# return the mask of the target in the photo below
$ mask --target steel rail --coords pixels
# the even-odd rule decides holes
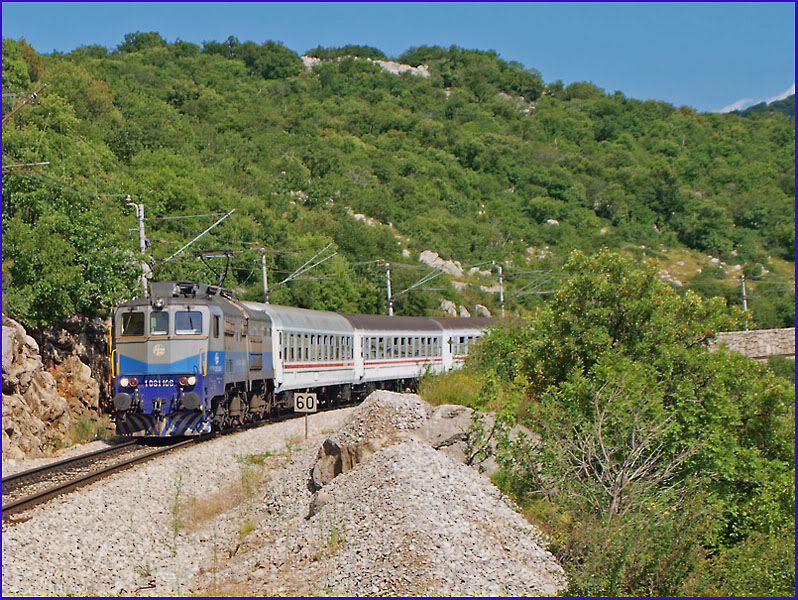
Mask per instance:
[[[88,453],[74,456],[69,458],[47,464],[14,474],[2,478],[2,487],[30,476],[44,472],[48,470],[56,470],[67,465],[104,454],[138,443],[136,440],[130,440],[111,447],[102,449]]]
[[[79,488],[136,464],[141,463],[184,446],[195,443],[194,438],[163,448],[159,448],[149,453],[132,458],[77,478],[65,483],[50,487],[40,492],[2,506],[2,516],[4,521],[11,515],[28,509],[41,503]]]

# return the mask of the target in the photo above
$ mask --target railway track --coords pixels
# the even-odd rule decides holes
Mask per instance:
[[[4,521],[15,522],[14,515],[58,496],[90,484],[111,474],[169,452],[186,445],[196,443],[193,438],[164,447],[156,448],[142,446],[136,441],[127,442],[116,446],[52,463],[6,477],[2,479],[2,516]]]
[[[230,428],[215,433],[199,436],[154,449],[140,444],[138,440],[130,440],[112,447],[58,461],[2,478],[2,520],[13,523],[28,519],[16,519],[12,516],[60,495],[66,494],[131,466],[139,464],[187,445],[208,440],[220,435],[226,435],[303,416],[292,412],[282,412],[265,421],[251,422],[237,428]],[[333,410],[357,403],[354,399],[349,402],[323,408],[322,410]]]

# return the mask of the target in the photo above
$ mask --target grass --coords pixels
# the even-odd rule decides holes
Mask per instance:
[[[243,456],[237,457],[238,461],[246,465],[260,466],[264,466],[266,459],[275,455],[268,451],[260,453],[255,453]]]
[[[334,508],[326,522],[320,520],[320,541],[318,549],[311,559],[314,561],[319,561],[325,557],[334,554],[343,548],[346,544],[346,532],[343,526],[339,522]]]
[[[100,417],[88,415],[78,420],[72,420],[67,434],[67,438],[69,445],[86,443],[91,441],[107,439],[108,434],[111,430],[110,425],[110,416],[106,415]]]
[[[472,407],[479,405],[479,394],[481,387],[479,378],[465,370],[457,370],[444,374],[427,374],[420,380],[419,395],[428,403],[435,406],[446,404],[454,404]]]
[[[239,539],[242,543],[245,538],[256,529],[254,522],[248,518],[243,521],[239,527]]]
[[[172,520],[172,543],[171,550],[174,557],[177,553],[177,537],[184,523],[184,511],[182,510],[183,502],[181,499],[181,495],[183,487],[183,473],[181,469],[178,469],[176,476],[175,492],[172,504],[171,512]]]

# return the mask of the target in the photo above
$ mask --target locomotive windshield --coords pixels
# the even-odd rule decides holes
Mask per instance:
[[[144,317],[144,313],[139,312],[122,313],[122,336],[144,336],[144,326],[145,322]]]
[[[168,335],[168,313],[164,312],[151,312],[150,329],[150,335]]]
[[[202,315],[200,311],[179,311],[175,313],[175,334],[202,334]]]

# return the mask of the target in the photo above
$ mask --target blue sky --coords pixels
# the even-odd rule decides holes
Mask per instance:
[[[791,3],[279,3],[84,3],[2,2],[2,37],[26,39],[38,52],[69,51],[82,45],[98,44],[114,49],[128,32],[157,30],[169,43],[179,39],[197,43],[209,40],[221,41],[234,34],[241,42],[275,40],[300,53],[317,46],[329,47],[357,44],[377,47],[393,58],[412,46],[433,45],[495,50],[501,57],[540,71],[545,81],[590,81],[609,92],[620,90],[628,97],[661,100],[703,111],[718,111],[783,97],[795,91],[795,5]]]

